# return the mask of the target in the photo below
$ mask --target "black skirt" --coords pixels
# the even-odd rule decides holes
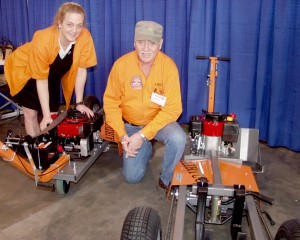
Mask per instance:
[[[60,88],[61,84],[60,83],[61,79],[70,69],[73,62],[73,52],[75,44],[74,44],[66,56],[62,60],[59,55],[59,53],[53,63],[50,66],[48,80],[49,100],[50,112],[56,112],[59,110],[60,100],[60,94],[61,90]],[[19,93],[12,97],[13,100],[21,106],[35,110],[41,113],[42,111],[37,91],[36,82],[37,80],[31,78]],[[41,81],[43,80],[38,80]]]
[[[21,106],[38,111],[38,112],[42,113],[42,111],[37,91],[36,83],[36,79],[30,79],[27,83],[19,93],[12,97],[13,100]],[[54,88],[51,90],[49,85],[49,100],[50,112],[56,112],[59,110],[60,100],[60,81],[58,84],[58,88]]]

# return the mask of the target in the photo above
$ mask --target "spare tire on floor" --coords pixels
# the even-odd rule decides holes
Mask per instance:
[[[131,210],[130,210],[125,219],[124,222],[121,235],[121,240],[160,240],[162,239],[161,220],[159,214],[153,209],[149,207],[137,207]]]
[[[282,223],[277,232],[275,238],[275,240],[300,240],[300,220],[298,219],[290,219],[292,220],[288,220],[283,223]]]

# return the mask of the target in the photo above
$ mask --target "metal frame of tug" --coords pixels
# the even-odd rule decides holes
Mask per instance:
[[[106,141],[95,145],[94,149],[88,154],[90,155],[85,161],[71,159],[69,154],[65,154],[61,155],[61,157],[45,171],[38,170],[32,159],[31,153],[27,149],[27,158],[18,155],[11,149],[7,145],[0,141],[0,154],[3,158],[3,160],[10,163],[17,168],[22,172],[31,178],[35,180],[36,187],[47,188],[51,190],[55,190],[60,194],[65,194],[68,192],[70,183],[71,182],[77,183],[97,159],[104,150],[109,147],[109,143]],[[28,144],[24,143],[24,148],[28,149],[27,145]]]
[[[271,225],[275,224],[270,215],[260,206],[264,202],[272,205],[274,200],[260,194],[253,172],[262,174],[263,170],[260,158],[258,136],[258,129],[239,128],[236,141],[230,143],[226,141],[227,147],[223,145],[225,139],[232,139],[232,135],[226,136],[226,131],[219,142],[221,136],[205,136],[201,133],[196,135],[190,134],[185,154],[175,168],[172,180],[166,197],[171,203],[164,240],[184,240],[185,212],[187,207],[195,213],[195,240],[214,239],[213,231],[206,231],[207,225],[222,225],[230,222],[230,232],[232,240],[247,240],[250,232],[250,239],[261,240],[273,239],[263,213]],[[141,239],[162,240],[161,220],[158,212],[150,207],[141,206],[130,210],[124,221],[120,240]],[[286,234],[293,222],[290,226],[284,225],[282,233]],[[247,217],[248,225],[242,224],[243,217]],[[204,145],[212,147],[207,150]],[[202,139],[201,143],[194,140]],[[231,152],[226,151],[231,148]]]
[[[174,203],[174,199],[177,198],[177,203],[175,223],[173,235],[173,240],[182,240],[184,229],[184,218],[186,206],[188,206],[196,213],[195,230],[195,240],[203,240],[205,236],[205,224],[223,224],[231,220],[230,229],[232,239],[243,240],[247,238],[247,233],[242,231],[242,217],[247,213],[250,231],[252,239],[260,240],[267,239],[273,239],[262,216],[262,210],[260,210],[258,201],[262,200],[273,205],[273,200],[260,194],[251,166],[254,168],[259,168],[258,173],[263,171],[261,164],[257,129],[244,129],[239,127],[234,120],[236,114],[230,115],[230,123],[234,124],[223,125],[220,113],[214,114],[215,88],[215,82],[218,74],[217,70],[218,60],[225,61],[230,61],[230,58],[197,56],[197,59],[210,59],[210,73],[208,77],[209,94],[208,99],[208,111],[203,111],[209,118],[206,120],[200,119],[200,121],[193,116],[191,118],[194,123],[200,122],[204,126],[199,127],[198,138],[195,147],[191,141],[188,142],[189,152],[176,166],[168,195],[172,197],[172,206]],[[190,125],[189,128],[191,136],[189,140],[196,139],[193,132],[194,127]],[[167,240],[170,236],[170,224],[169,224],[165,235]],[[224,142],[229,142],[227,146],[224,151]],[[273,223],[273,221],[267,213],[266,214],[269,220]],[[245,162],[250,163],[250,166],[244,165]],[[173,208],[171,205],[170,216]],[[230,210],[231,214],[226,213]]]
[[[8,162],[35,181],[35,186],[40,188],[47,189],[52,191],[56,190],[60,194],[65,194],[69,191],[70,183],[71,182],[77,183],[102,153],[109,150],[109,140],[114,140],[106,130],[104,124],[102,124],[99,128],[90,130],[87,136],[81,137],[79,146],[75,146],[78,152],[76,152],[77,158],[72,157],[74,154],[63,151],[59,154],[59,158],[45,169],[39,168],[40,162],[38,164],[34,161],[31,150],[29,147],[29,143],[31,139],[27,140],[28,136],[16,137],[12,137],[12,131],[8,133],[4,143],[0,141],[0,155],[3,159],[3,160]],[[98,118],[97,121],[102,122],[103,123],[103,109],[100,109],[100,104],[98,99],[92,95],[85,98],[85,105],[92,109]],[[44,131],[46,136],[53,129],[57,129],[63,121],[67,118],[69,110],[68,111],[60,112],[56,120]],[[38,155],[40,159],[40,151],[46,149],[50,143],[50,141],[34,148],[38,151]],[[71,128],[66,130],[73,132],[74,129],[78,127],[77,125],[72,123],[67,126]],[[25,154],[19,154],[18,150],[13,147],[19,146],[24,149]],[[93,125],[92,119],[88,124]],[[94,141],[91,143],[91,137]],[[35,139],[39,137],[39,136],[32,138]]]
[[[211,224],[220,225],[230,221],[230,229],[232,239],[247,239],[247,233],[242,231],[242,218],[247,214],[252,239],[260,240],[265,239],[273,239],[262,216],[263,211],[260,210],[258,201],[263,201],[273,205],[273,200],[260,194],[251,167],[243,164],[249,161],[239,161],[235,158],[224,158],[217,150],[212,150],[206,155],[199,156],[191,155],[185,155],[176,167],[170,188],[169,196],[172,200],[172,204],[170,208],[170,218],[175,198],[177,202],[173,236],[173,240],[183,240],[185,212],[186,205],[196,213],[195,224],[195,235],[197,240],[205,239],[205,224]],[[169,239],[172,226],[168,226],[165,239]],[[250,130],[250,135],[257,135],[250,129],[244,129],[243,132]]]
[[[246,214],[252,239],[260,240],[273,238],[262,215],[264,212],[272,225],[275,224],[270,215],[260,208],[261,200],[269,204],[273,204],[273,200],[260,194],[252,169],[258,172],[264,172],[261,164],[257,129],[240,128],[235,118],[235,114],[223,114],[214,112],[215,89],[215,81],[217,77],[217,68],[218,60],[229,62],[230,58],[197,56],[196,59],[210,59],[210,72],[207,83],[209,87],[208,110],[202,110],[205,116],[191,116],[189,127],[188,149],[182,159],[175,168],[172,180],[166,198],[171,201],[169,216],[164,239],[182,240],[184,233],[185,211],[187,206],[196,214],[195,221],[195,240],[208,239],[205,233],[205,225],[209,224],[220,225],[231,221],[230,228],[231,238],[235,240],[243,240],[247,239],[247,232],[242,231],[242,219]],[[149,207],[137,207],[129,211],[124,221],[121,238],[122,240],[137,239],[162,239],[161,226],[159,214],[153,209]],[[175,220],[173,225],[173,210],[176,202],[176,209]]]

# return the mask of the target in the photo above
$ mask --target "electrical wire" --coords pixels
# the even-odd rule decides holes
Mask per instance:
[[[35,175],[33,174],[27,169],[19,155],[18,156],[17,151],[15,151],[15,156],[17,156],[17,158],[22,165],[23,167],[29,175],[34,177]],[[44,173],[38,174],[38,177],[41,177],[46,176],[51,173],[55,171],[64,165],[65,164],[61,164],[59,165],[55,168],[49,172],[48,173]]]

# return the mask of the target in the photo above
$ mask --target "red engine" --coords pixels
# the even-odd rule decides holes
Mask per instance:
[[[81,116],[72,116],[72,115],[67,117],[58,125],[57,130],[59,138],[60,137],[71,137],[78,136],[83,133],[84,128],[82,123],[89,119],[85,115]]]
[[[103,113],[94,113],[94,117],[88,118],[85,114],[81,114],[80,112],[75,109],[68,110],[68,115],[57,127],[57,142],[59,147],[70,154],[73,153],[80,153],[80,155],[86,157],[89,153],[94,147],[94,142],[99,142],[100,128],[103,123]]]

